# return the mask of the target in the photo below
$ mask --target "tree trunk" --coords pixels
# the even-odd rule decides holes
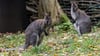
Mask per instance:
[[[58,24],[62,20],[59,18],[60,17],[64,15],[66,16],[61,8],[58,2],[58,0],[39,0],[39,6],[38,7],[39,7],[39,10],[38,10],[39,13],[38,15],[39,16],[39,18],[43,18],[44,13],[46,13],[46,12],[51,12],[52,22],[53,25]],[[68,22],[70,22],[68,18],[64,18],[69,21]],[[63,20],[63,19],[62,19]]]

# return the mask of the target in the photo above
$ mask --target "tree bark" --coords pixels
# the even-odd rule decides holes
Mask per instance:
[[[38,5],[39,11],[38,9],[39,15],[38,13],[39,18],[43,18],[43,15],[47,12],[51,12],[52,22],[53,25],[57,24],[62,20],[64,20],[59,18],[60,17],[64,15],[67,17],[67,14],[66,16],[65,14],[61,8],[58,2],[58,0],[39,0],[39,7]],[[68,18],[65,19],[68,21],[69,21]]]

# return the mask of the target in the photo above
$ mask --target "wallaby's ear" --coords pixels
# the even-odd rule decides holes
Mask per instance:
[[[51,12],[48,12],[48,15],[51,16]]]
[[[44,19],[50,19],[51,15],[51,12],[48,12],[44,13]]]
[[[45,15],[43,16],[51,16],[51,12],[47,12],[43,14]]]
[[[51,16],[51,12],[47,12],[47,15],[50,16]]]

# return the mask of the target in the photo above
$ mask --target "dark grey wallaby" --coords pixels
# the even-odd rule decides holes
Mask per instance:
[[[34,21],[26,28],[25,32],[26,40],[24,48],[25,49],[30,45],[34,45],[32,46],[38,45],[36,46],[40,45],[41,42],[43,38],[41,35],[44,31],[45,35],[48,35],[49,34],[48,30],[49,31],[51,24],[51,17],[50,13],[47,13],[44,17],[44,19],[39,19]]]
[[[21,46],[14,48],[12,48],[0,49],[0,51],[6,50],[5,51],[20,50],[18,51],[24,50],[30,46],[30,45],[35,46],[36,46],[40,45],[43,39],[42,33],[43,33],[44,31],[45,35],[49,35],[49,30],[51,26],[52,21],[51,20],[51,13],[49,13],[51,12],[47,13],[44,15],[44,19],[38,19],[34,21],[30,24],[29,25],[26,29],[25,31],[25,35],[26,39],[25,40],[25,44]]]
[[[79,36],[83,35],[82,34],[91,32],[91,22],[90,18],[84,11],[79,9],[78,6],[75,1],[72,1],[71,4],[71,16],[74,21],[74,25],[75,29],[78,33]]]

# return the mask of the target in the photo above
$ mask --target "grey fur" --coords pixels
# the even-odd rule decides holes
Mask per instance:
[[[91,22],[90,18],[84,11],[79,9],[76,3],[77,2],[72,1],[74,2],[71,2],[71,14],[72,18],[75,22],[74,23],[75,30],[77,31],[79,36],[83,35],[82,34],[91,32]]]
[[[46,14],[44,17],[44,19],[39,19],[34,21],[27,27],[25,31],[26,39],[25,45],[24,48],[25,49],[30,45],[36,46],[37,44],[37,46],[41,44],[40,43],[42,42],[43,37],[41,35],[44,31],[45,35],[48,35],[49,34],[48,30],[49,31],[51,23],[51,15],[50,14]],[[47,30],[45,29],[48,28]]]

